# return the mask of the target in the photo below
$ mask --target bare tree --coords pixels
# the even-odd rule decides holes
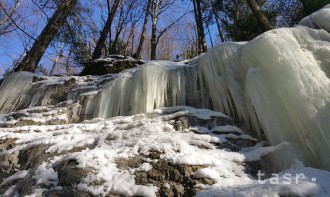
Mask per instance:
[[[97,58],[101,57],[102,51],[105,47],[107,45],[105,45],[108,34],[109,36],[111,25],[115,16],[120,0],[114,0],[111,10],[108,14],[107,20],[105,24],[98,40],[92,56],[93,59],[97,59]]]
[[[140,8],[137,5],[138,1],[136,0],[122,0],[122,3],[120,9],[119,16],[115,33],[114,39],[111,46],[110,52],[115,53],[113,52],[117,53],[119,52],[123,53],[123,51],[117,51],[116,47],[117,47],[120,36],[123,30],[127,31],[128,28],[127,28],[130,23],[131,23],[131,30],[129,34],[129,38],[127,40],[129,41],[133,35],[131,35],[135,32],[132,32],[136,24],[141,18],[141,12],[136,8]],[[124,37],[123,40],[125,38],[125,34],[124,33]],[[122,47],[126,48],[125,46]]]
[[[194,12],[196,23],[197,30],[198,36],[198,54],[203,53],[207,51],[207,45],[206,45],[204,29],[203,22],[201,6],[201,1],[199,0],[193,0]]]
[[[14,31],[18,29],[19,30],[31,38],[34,39],[33,37],[22,28],[21,27],[22,20],[18,20],[19,16],[18,18],[17,10],[20,6],[21,4],[20,0],[15,0],[14,3],[13,8],[8,8],[11,6],[6,6],[6,4],[2,1],[0,1],[0,36]]]
[[[61,57],[62,57],[64,48],[65,46],[65,41],[60,48],[58,53],[55,59],[51,70],[49,74],[49,76],[52,76],[53,75],[56,68],[58,62]]]
[[[36,69],[38,64],[49,45],[54,38],[61,26],[65,23],[66,19],[70,12],[77,2],[77,0],[61,0],[55,12],[46,25],[43,30],[35,41],[32,47],[31,48],[20,63],[14,70],[15,72],[20,71],[27,71],[34,72]]]
[[[142,29],[140,37],[139,42],[136,53],[134,55],[135,58],[140,58],[142,49],[144,43],[146,28],[148,22],[148,18],[150,13],[150,9],[152,1],[153,0],[148,0],[146,4],[145,11],[145,16]]]
[[[157,58],[157,46],[161,37],[169,30],[174,27],[176,23],[180,21],[183,17],[187,15],[189,12],[187,12],[183,14],[165,27],[166,28],[161,29],[161,30],[157,27],[158,21],[163,13],[171,7],[175,2],[175,0],[166,0],[168,1],[160,0],[153,0],[152,2],[150,15],[151,15],[152,26],[151,31],[151,60],[156,60]]]

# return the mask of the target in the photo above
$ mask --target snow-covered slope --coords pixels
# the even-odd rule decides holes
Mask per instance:
[[[275,146],[266,147],[264,142],[259,142],[233,125],[231,119],[221,113],[203,109],[196,109],[188,107],[175,107],[156,110],[151,113],[124,117],[120,116],[109,119],[97,118],[77,124],[32,126],[25,126],[0,129],[1,149],[0,157],[1,175],[0,192],[5,196],[25,195],[44,196],[100,196],[115,195],[164,196],[181,195],[193,196],[197,191],[197,196],[257,196],[261,195],[272,196],[282,195],[291,196],[329,195],[328,191],[330,176],[329,172],[304,167],[300,165],[281,173],[276,183],[276,178],[268,179],[265,174],[258,181],[257,169],[264,173],[268,163],[262,163],[261,158],[274,152],[289,147],[288,143],[284,142]],[[302,172],[305,177],[299,177]]]

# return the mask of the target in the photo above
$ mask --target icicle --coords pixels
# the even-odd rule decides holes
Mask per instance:
[[[17,109],[26,107],[27,106],[26,99],[33,85],[32,84],[32,79],[34,75],[30,73],[26,72],[22,72],[20,73],[15,73],[11,75],[4,79],[5,80],[1,83],[0,90],[1,94],[0,99],[0,113],[7,113]]]

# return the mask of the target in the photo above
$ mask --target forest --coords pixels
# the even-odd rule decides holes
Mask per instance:
[[[220,43],[230,41],[248,41],[262,33],[274,28],[294,26],[304,17],[312,13],[327,4],[330,0],[207,0],[74,0],[70,1],[50,0],[1,0],[0,19],[0,48],[1,72],[4,76],[13,71],[30,71],[45,75],[64,74],[78,74],[89,61],[111,54],[120,54],[146,60],[182,60],[192,58],[212,47]]]

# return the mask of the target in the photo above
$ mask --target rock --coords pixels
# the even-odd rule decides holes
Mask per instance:
[[[32,80],[32,82],[37,82],[41,81],[46,80],[46,78],[39,76],[34,76]]]
[[[17,172],[18,168],[17,163],[18,165],[18,152],[12,152],[14,153],[4,155],[0,155],[0,183],[6,178],[12,175]],[[1,186],[0,188],[1,190]]]
[[[146,172],[135,172],[135,179],[136,183],[144,185],[153,184],[160,188],[156,196],[191,196],[195,195],[197,191],[194,186],[199,182],[193,177],[193,173],[198,170],[203,168],[206,166],[190,165],[176,165],[159,158],[160,153],[155,151],[150,154],[146,156],[151,159],[160,159],[152,165],[152,169]],[[204,181],[203,184],[208,184],[210,185],[214,183],[211,181]]]
[[[81,182],[82,179],[88,175],[93,169],[91,168],[78,168],[77,166],[79,163],[74,159],[67,159],[69,160],[62,161],[59,165],[54,168],[58,173],[59,183],[62,186],[68,186],[75,185]]]
[[[45,152],[50,146],[51,145],[41,144],[40,145],[32,146],[33,147],[28,147],[24,150],[20,151],[19,155],[18,156],[19,161],[17,162],[21,165],[19,166],[21,170],[31,169],[35,169],[37,167],[44,161],[53,156],[52,154],[46,153]]]
[[[30,108],[2,116],[1,119],[19,120],[10,128],[6,128],[7,132],[12,132],[15,137],[9,138],[1,138],[0,147],[5,153],[0,155],[0,180],[7,180],[5,184],[0,185],[0,192],[13,191],[23,195],[37,194],[43,196],[94,196],[91,187],[107,194],[104,196],[123,196],[123,191],[105,189],[111,184],[104,174],[99,175],[101,167],[97,163],[105,159],[112,159],[109,164],[115,164],[116,168],[111,167],[116,176],[124,175],[138,187],[158,187],[154,191],[157,196],[192,196],[206,187],[214,184],[214,180],[206,177],[194,176],[197,171],[212,166],[171,163],[171,159],[165,159],[164,155],[169,153],[169,149],[160,149],[156,147],[166,147],[173,143],[177,144],[175,139],[172,143],[170,139],[177,136],[192,148],[196,148],[200,150],[228,148],[228,152],[238,151],[243,147],[253,147],[256,141],[238,138],[243,134],[227,131],[217,134],[212,132],[212,128],[233,123],[231,119],[220,116],[210,116],[206,118],[197,118],[200,116],[187,113],[176,113],[177,111],[160,114],[153,113],[103,120],[97,119],[78,124],[49,126],[41,127],[34,126],[22,127],[16,126],[25,124],[24,118],[36,117],[41,118],[53,113],[57,116],[63,114],[69,117],[68,122],[74,117],[75,105],[67,101],[53,106]],[[153,123],[163,125],[159,130],[156,139],[161,138],[159,142],[153,140],[154,145],[147,149],[138,145],[141,142],[146,141],[156,132],[147,126]],[[246,169],[246,173],[255,176],[256,170],[265,168],[257,162],[245,163],[238,162],[236,165]],[[194,132],[191,127],[204,127],[213,136],[213,140],[209,140],[204,133]],[[225,142],[217,142],[216,135],[225,135],[229,133],[234,139],[229,139]],[[16,142],[30,134],[36,136],[26,141],[24,145]],[[91,158],[86,158],[84,165],[78,165],[85,153],[93,154]],[[181,150],[173,147],[170,154],[180,154]],[[22,173],[27,173],[20,177],[11,180],[10,176]],[[55,137],[65,142],[49,141],[45,139]],[[36,176],[41,173],[45,179],[38,182]],[[113,157],[112,144],[119,155]],[[42,124],[56,124],[56,122],[46,121]],[[75,83],[74,79],[67,83]],[[65,146],[62,150],[58,145]],[[147,135],[144,129],[149,130]],[[131,150],[130,154],[124,153]],[[162,137],[163,133],[168,137]],[[80,184],[84,187],[76,187]],[[13,184],[15,188],[10,188]]]
[[[93,60],[85,64],[85,68],[83,70],[80,74],[81,76],[88,75],[103,75],[111,73],[117,73],[123,71],[123,70],[135,67],[144,63],[143,61],[132,58],[119,55],[112,55],[104,58]]]
[[[142,156],[137,156],[132,158],[126,159],[120,159],[116,161],[117,168],[122,169],[126,169],[137,168],[143,163]]]
[[[60,107],[60,108],[55,106],[30,108],[25,110],[22,110],[8,114],[2,115],[2,121],[0,121],[0,127],[9,128],[22,126],[35,125],[48,125],[65,124],[67,123],[76,121],[75,113],[74,115],[73,112],[73,105],[68,105],[65,107]]]
[[[15,139],[9,138],[10,139],[2,140],[0,138],[0,151],[7,150],[13,148],[15,145]]]

